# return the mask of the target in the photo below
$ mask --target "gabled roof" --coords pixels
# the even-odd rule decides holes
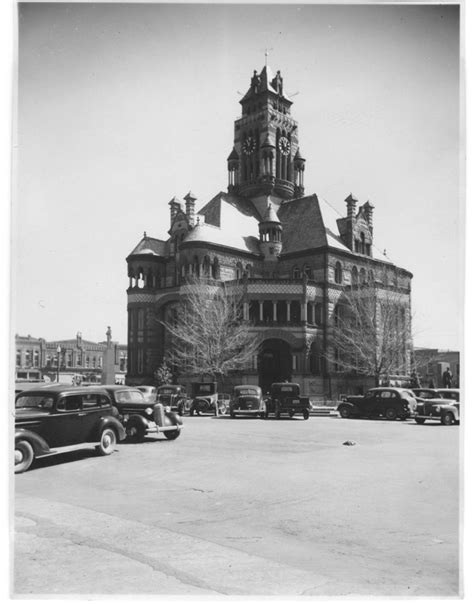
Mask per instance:
[[[324,221],[320,209],[320,205],[316,195],[309,196],[283,202],[280,206],[278,216],[282,224],[283,229],[282,240],[282,254],[290,253],[327,245],[328,241]]]
[[[208,243],[252,253],[259,254],[258,219],[255,210],[248,200],[226,193],[220,192],[197,213],[196,225],[189,232],[183,241],[184,245],[188,243]]]
[[[164,256],[165,254],[166,243],[167,242],[146,236],[145,235],[139,243],[132,251],[129,255],[130,256],[142,254],[148,254],[156,256]]]

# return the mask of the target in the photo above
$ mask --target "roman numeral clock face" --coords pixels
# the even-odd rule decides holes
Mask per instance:
[[[249,136],[243,141],[242,147],[243,151],[246,155],[250,155],[251,154],[255,151],[256,145],[255,140],[253,137]]]
[[[282,154],[286,156],[289,155],[290,151],[290,144],[289,140],[285,137],[281,137],[278,144],[280,150]]]

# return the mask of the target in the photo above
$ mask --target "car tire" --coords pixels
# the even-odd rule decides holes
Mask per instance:
[[[441,418],[441,423],[444,425],[450,425],[454,424],[455,419],[453,414],[450,412],[446,412]]]
[[[127,424],[126,429],[127,439],[133,442],[139,443],[144,441],[145,437],[145,431],[144,427],[140,424],[135,422]]]
[[[223,404],[220,404],[218,408],[219,408],[219,414],[221,415],[225,415],[227,411],[227,407],[225,403],[221,403]]]
[[[397,412],[395,408],[392,408],[390,407],[386,409],[385,414],[385,418],[388,420],[392,421],[396,420],[397,416]]]
[[[25,440],[20,440],[15,443],[15,473],[20,473],[24,472],[29,469],[33,462],[35,458],[35,456],[33,448],[29,442]]]
[[[308,420],[309,418],[309,411],[308,409],[304,409],[303,412],[303,416],[304,420]]]
[[[424,424],[425,422],[425,418],[415,418],[415,422],[420,425]]]
[[[350,407],[344,406],[339,409],[339,411],[340,417],[346,419],[351,417],[351,413],[349,408]]]
[[[103,456],[112,454],[114,452],[117,441],[117,437],[114,429],[108,427],[102,430],[100,437],[100,441],[97,447],[99,454]]]
[[[191,407],[189,412],[190,416],[194,416],[195,409],[193,408],[195,407]]]
[[[233,410],[232,409],[229,413],[230,417],[234,419],[235,418],[235,414]]]
[[[168,431],[164,432],[165,436],[168,440],[173,440],[177,439],[180,435],[181,431],[180,429],[174,429],[176,430]]]

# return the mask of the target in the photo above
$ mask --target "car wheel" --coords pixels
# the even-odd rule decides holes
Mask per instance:
[[[303,416],[304,420],[308,420],[309,416],[309,411],[308,409],[304,409],[303,412]]]
[[[225,415],[227,411],[227,407],[225,403],[221,403],[218,408],[219,410],[219,414],[221,415]]]
[[[191,415],[189,416],[194,416],[194,413],[195,411],[193,407],[191,407],[190,410],[189,414]]]
[[[137,442],[143,442],[145,438],[145,431],[144,427],[140,424],[132,422],[132,423],[127,424],[126,429],[126,433],[127,437],[130,441]]]
[[[351,415],[350,410],[347,406],[346,406],[339,408],[339,413],[341,418],[350,418]]]
[[[235,418],[235,414],[234,411],[231,410],[229,414],[231,418]]]
[[[180,435],[181,430],[179,429],[175,429],[177,430],[168,431],[164,432],[166,438],[170,440],[173,440],[179,437]]]
[[[15,455],[14,459],[15,463],[15,473],[20,473],[25,471],[29,469],[35,458],[34,451],[30,443],[25,440],[19,440],[15,445]]]
[[[111,428],[105,428],[102,432],[100,437],[100,441],[97,449],[100,455],[110,455],[114,451],[117,441],[116,432]]]
[[[450,412],[446,412],[441,418],[441,423],[444,425],[452,425],[454,422],[454,417],[452,413]]]
[[[391,421],[396,420],[397,416],[397,412],[396,409],[392,408],[387,408],[385,412],[385,418]]]
[[[421,425],[425,423],[425,419],[423,418],[415,418],[415,421],[416,423]]]

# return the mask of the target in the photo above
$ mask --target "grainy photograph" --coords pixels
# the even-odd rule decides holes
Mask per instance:
[[[264,596],[458,598],[463,595],[462,531],[464,263],[465,244],[463,3],[233,4],[20,2],[15,5],[13,90],[11,248],[11,473],[10,593],[13,598],[97,598],[121,596]]]

